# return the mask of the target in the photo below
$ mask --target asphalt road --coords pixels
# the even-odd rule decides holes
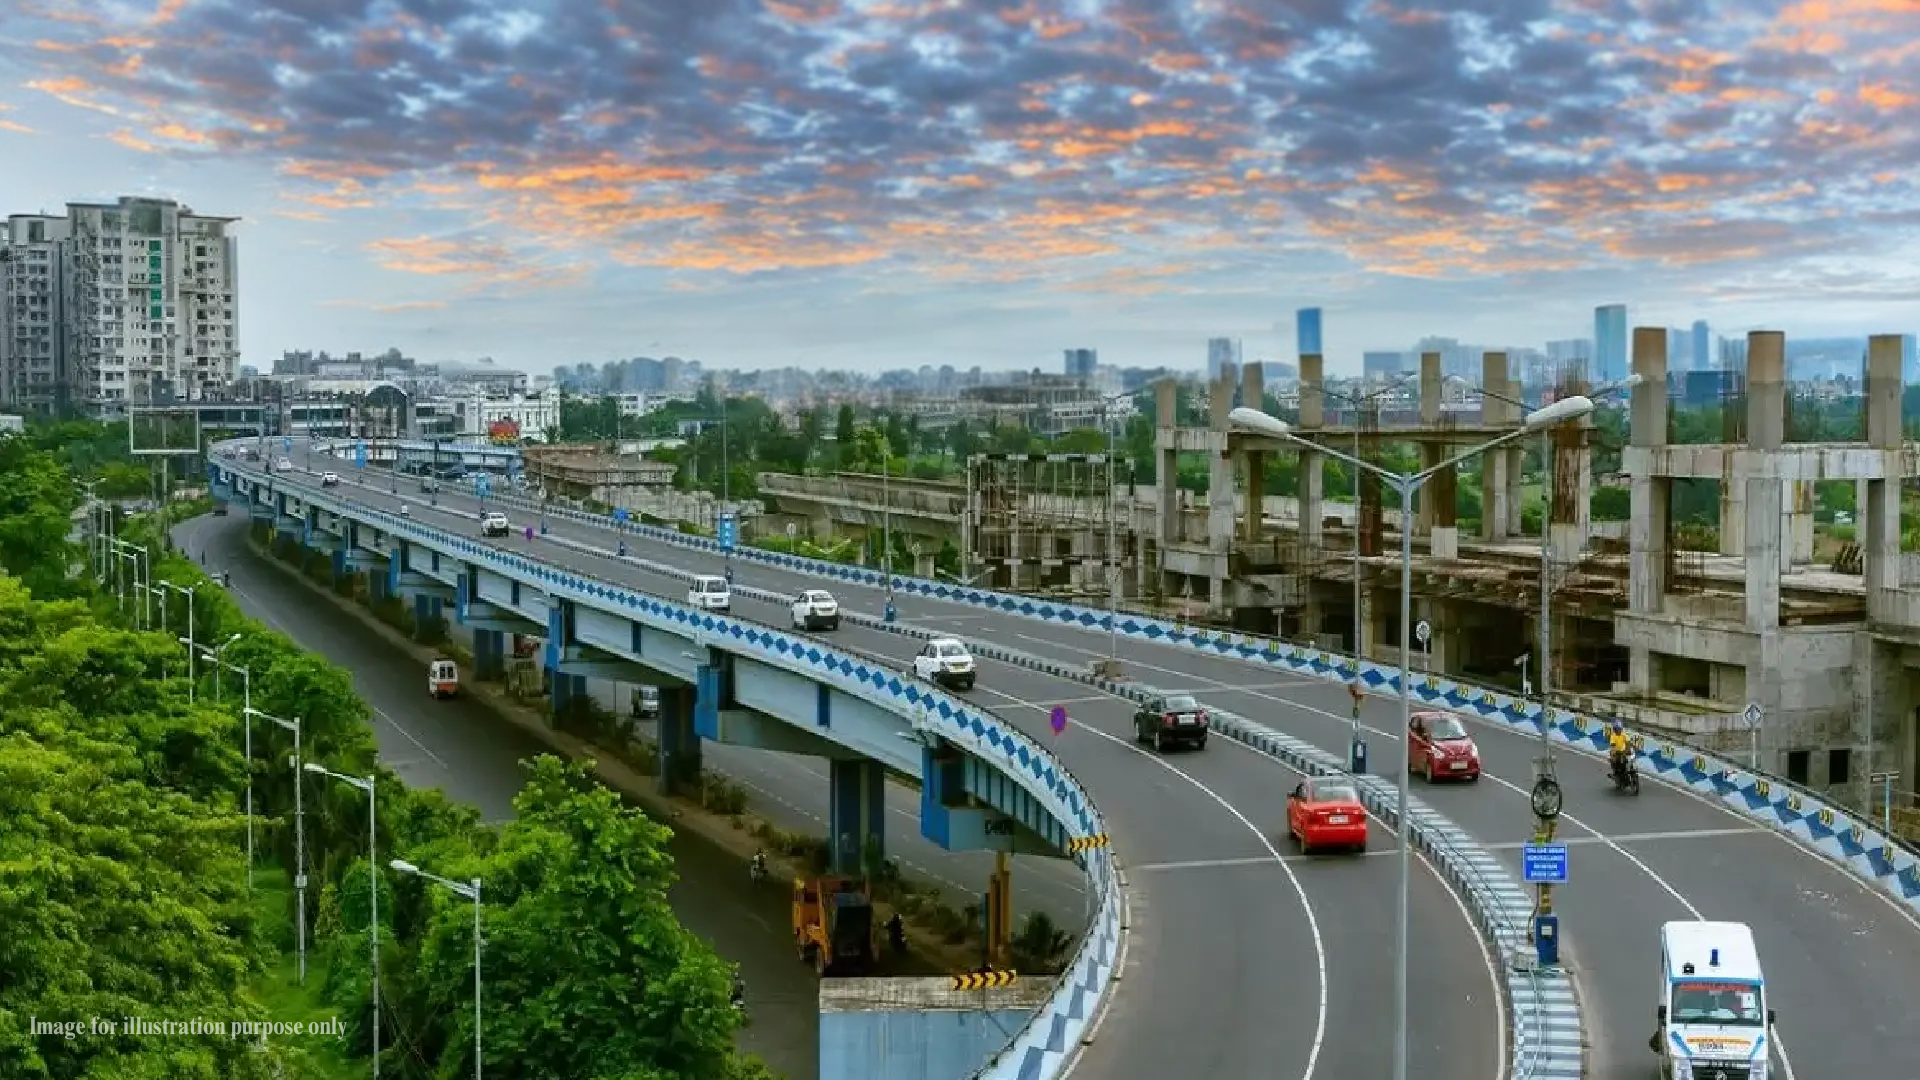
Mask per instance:
[[[467,697],[435,702],[424,695],[423,670],[409,657],[395,652],[351,615],[315,597],[281,568],[269,565],[246,545],[247,517],[201,517],[175,527],[176,542],[196,559],[204,552],[209,571],[231,571],[231,593],[246,613],[353,673],[355,690],[371,705],[381,761],[412,787],[441,788],[451,798],[477,807],[488,821],[511,819],[513,798],[524,782],[520,761],[549,751],[544,743]],[[760,1055],[789,1080],[813,1080],[818,1070],[817,982],[810,969],[797,961],[789,939],[790,901],[785,888],[751,886],[739,858],[693,836],[676,832],[670,848],[679,877],[668,896],[681,921],[740,967],[748,988],[753,1023],[741,1033],[741,1047]]]
[[[1572,884],[1556,891],[1556,907],[1563,917],[1563,957],[1573,968],[1589,1028],[1591,1080],[1641,1080],[1653,1070],[1645,1039],[1652,1032],[1659,924],[1674,919],[1728,919],[1752,924],[1771,978],[1771,999],[1779,1015],[1775,1062],[1784,1076],[1920,1075],[1909,1034],[1914,1003],[1920,1001],[1920,923],[1840,868],[1739,815],[1669,786],[1649,782],[1637,800],[1613,795],[1596,759],[1561,752],[1561,775],[1568,797],[1560,836],[1574,844]],[[1121,646],[1128,673],[1142,682],[1193,692],[1204,702],[1246,715],[1340,754],[1347,744],[1350,704],[1343,686],[1276,673],[1265,666],[1141,642]],[[1473,722],[1488,776],[1478,786],[1418,788],[1422,797],[1497,851],[1518,871],[1518,844],[1532,833],[1525,793],[1538,743],[1505,727]],[[1108,635],[901,593],[896,599],[899,617],[907,622],[1066,660],[1083,661],[1107,654]],[[1363,710],[1377,772],[1398,767],[1398,701],[1369,700]],[[737,583],[797,591],[809,581],[743,560],[733,563]],[[687,565],[699,555],[668,544],[628,538],[635,556]],[[884,602],[880,590],[835,583],[835,594],[848,608],[876,614]],[[553,519],[555,533],[610,545],[614,530]],[[472,509],[474,499],[455,495],[449,501]]]
[[[1203,753],[1161,757],[1134,747],[1129,734],[1131,706],[1076,683],[986,661],[972,698],[1048,741],[1093,793],[1132,873],[1134,919],[1128,966],[1118,999],[1082,1065],[1091,1076],[1319,1077],[1328,1080],[1386,1074],[1391,1062],[1392,921],[1393,837],[1377,825],[1369,856],[1299,859],[1284,844],[1284,800],[1297,778],[1278,763],[1221,739]],[[1413,938],[1422,954],[1412,973],[1410,1044],[1422,1077],[1483,1079],[1497,1075],[1505,1041],[1500,1003],[1489,962],[1463,909],[1422,863],[1414,894]],[[685,584],[613,558],[584,554],[539,538],[528,541],[516,533],[493,543],[678,601]],[[388,511],[405,501],[413,518],[458,532],[475,532],[473,502],[442,493],[440,509],[420,503],[417,490],[394,497],[383,483],[362,485],[355,470],[336,467],[349,482],[340,494]],[[845,625],[822,639],[904,662],[918,643]],[[814,583],[741,562],[735,565],[737,582],[790,592]],[[785,608],[736,597],[736,616],[778,626],[787,624]],[[690,568],[713,561],[664,544],[635,553]],[[1056,740],[1046,727],[1046,709],[1065,701],[1074,724]],[[610,537],[584,526],[554,524],[554,532],[612,546]],[[865,611],[878,607],[857,589],[841,600]]]

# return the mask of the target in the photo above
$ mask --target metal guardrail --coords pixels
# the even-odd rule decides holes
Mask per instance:
[[[618,601],[623,616],[642,612],[711,632],[725,649],[750,652],[759,660],[839,687],[892,711],[916,727],[934,726],[941,735],[999,769],[1035,797],[1073,837],[1105,836],[1105,826],[1084,783],[1038,742],[984,710],[936,688],[896,677],[895,671],[849,655],[814,638],[796,637],[742,620],[687,608],[636,590],[485,545],[343,497],[223,458],[214,467],[264,485],[287,484],[304,505],[364,521],[394,537],[438,544],[471,561],[511,573],[534,574],[542,588],[592,606]],[[1089,893],[1100,900],[1071,965],[1056,981],[1053,993],[1013,1038],[976,1076],[988,1080],[1042,1080],[1060,1075],[1077,1055],[1090,1026],[1106,1003],[1116,969],[1124,955],[1127,926],[1118,861],[1110,845],[1073,855],[1089,879]]]

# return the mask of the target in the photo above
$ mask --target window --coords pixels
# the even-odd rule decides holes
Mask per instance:
[[[1828,785],[1840,785],[1848,783],[1850,776],[1850,748],[1843,747],[1828,749]]]
[[[1804,750],[1794,750],[1787,753],[1787,778],[1790,782],[1805,785],[1809,781],[1810,761],[1810,751]]]

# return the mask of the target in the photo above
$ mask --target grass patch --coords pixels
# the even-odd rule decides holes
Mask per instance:
[[[309,935],[307,980],[304,986],[299,983],[293,923],[293,884],[283,868],[264,862],[255,874],[253,911],[263,934],[269,957],[267,969],[256,976],[250,987],[251,995],[264,1007],[268,1020],[308,1025],[333,1019],[349,1021],[340,1008],[324,999],[325,972],[316,966],[320,958]],[[367,1074],[368,1061],[348,1056],[348,1040],[328,1036],[277,1036],[276,1046],[293,1066],[289,1073],[310,1080],[357,1080]]]

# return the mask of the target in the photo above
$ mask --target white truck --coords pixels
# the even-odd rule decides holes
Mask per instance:
[[[1750,927],[1740,922],[1677,921],[1664,924],[1661,931],[1661,977],[1656,1032],[1649,1044],[1660,1059],[1660,1080],[1764,1080],[1769,1076],[1770,1036],[1775,1015],[1767,1003],[1765,978]]]

